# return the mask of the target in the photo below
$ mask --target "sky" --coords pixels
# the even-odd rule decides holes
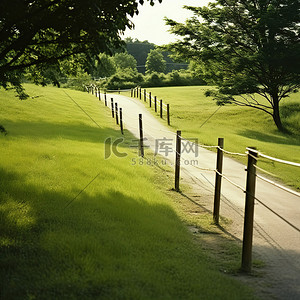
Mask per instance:
[[[155,6],[150,6],[149,2],[145,2],[145,4],[139,6],[139,15],[135,16],[132,20],[135,25],[135,30],[126,30],[125,33],[124,38],[129,37],[143,41],[148,40],[148,41],[157,45],[167,44],[176,40],[176,36],[169,33],[168,32],[169,27],[165,25],[164,17],[170,18],[176,21],[183,22],[188,18],[192,16],[191,12],[185,9],[183,9],[183,5],[195,6],[199,7],[202,6],[206,6],[208,2],[213,2],[208,0],[163,0],[162,3],[156,2]]]

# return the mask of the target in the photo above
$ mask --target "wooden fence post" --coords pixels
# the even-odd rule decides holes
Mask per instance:
[[[218,142],[217,157],[216,169],[215,186],[214,200],[213,219],[215,224],[219,224],[219,215],[220,208],[221,188],[222,176],[223,156],[223,152],[222,150],[224,146],[224,138],[218,138]]]
[[[115,103],[115,110],[116,124],[119,125],[118,110],[118,105],[119,104]]]
[[[122,108],[118,109],[120,110],[120,124],[121,134],[123,135],[124,134],[123,129],[123,119],[122,112]]]
[[[157,112],[157,96],[154,97],[154,103],[155,101],[154,105],[155,103],[155,112]]]
[[[133,97],[133,88],[131,88],[131,97]]]
[[[161,99],[160,102],[160,118],[163,118],[163,105],[162,107],[163,104]]]
[[[118,94],[120,94],[120,88],[118,88]]]
[[[170,124],[170,106],[171,105],[167,104],[167,122],[169,126]]]
[[[101,89],[98,89],[98,96],[100,102],[101,100]]]
[[[149,92],[149,101],[150,109],[152,105],[152,101],[151,92]]]
[[[113,98],[111,98],[111,106],[112,116],[114,119],[114,107]]]
[[[144,89],[144,102],[146,102],[147,101],[146,96],[146,89]]]
[[[180,177],[180,165],[181,147],[181,131],[177,131],[176,142],[176,150],[175,167],[175,191],[178,192],[180,191],[179,185]]]
[[[140,86],[139,91],[140,89],[139,94],[140,101],[142,98],[142,90]]]
[[[251,272],[252,264],[252,251],[253,233],[254,211],[255,194],[256,180],[256,171],[255,164],[256,166],[258,152],[255,149],[247,148],[248,152],[247,174],[246,187],[246,198],[244,220],[243,245],[242,252],[242,261],[241,270],[248,273]]]
[[[136,97],[136,89],[135,87],[133,91],[134,97],[135,99]]]
[[[106,107],[107,105],[107,97],[106,92],[104,92],[105,104]]]
[[[140,134],[139,147],[139,153],[141,157],[144,157],[144,152],[143,137],[143,131],[142,118],[142,114],[139,114],[139,130]]]

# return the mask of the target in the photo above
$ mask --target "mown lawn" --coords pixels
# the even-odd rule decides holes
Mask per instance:
[[[300,93],[292,94],[290,98],[283,100],[281,108],[281,115],[284,124],[293,134],[284,134],[279,132],[275,126],[271,117],[265,113],[253,109],[231,105],[218,107],[211,97],[205,97],[204,92],[211,87],[202,86],[196,87],[182,87],[152,88],[148,90],[159,99],[163,99],[164,103],[170,103],[171,119],[171,124],[174,130],[181,130],[184,138],[198,138],[199,144],[212,145],[217,145],[218,137],[223,137],[226,150],[233,152],[245,153],[247,147],[255,147],[264,154],[282,159],[300,163]],[[277,177],[289,185],[300,190],[300,168],[283,165],[262,159],[258,164],[262,168],[272,173]]]
[[[124,158],[112,157],[104,159],[104,142],[107,137],[120,138],[120,133],[109,113],[95,98],[85,93],[48,87],[43,88],[27,84],[26,89],[33,98],[23,101],[15,99],[13,91],[0,90],[0,124],[4,126],[8,135],[0,134],[1,155],[0,166],[0,299],[253,299],[253,293],[239,282],[220,273],[207,254],[196,244],[180,218],[173,208],[172,199],[163,192],[167,189],[157,178],[157,172],[153,166],[132,166],[131,159],[137,155],[130,147],[131,136],[128,132],[120,150],[129,154]]]

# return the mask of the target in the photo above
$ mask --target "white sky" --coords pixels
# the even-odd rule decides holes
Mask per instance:
[[[132,20],[135,25],[135,30],[126,30],[125,33],[124,38],[129,37],[136,38],[141,41],[147,40],[157,45],[167,44],[176,40],[176,36],[169,33],[168,31],[169,27],[165,25],[164,17],[170,18],[176,21],[183,22],[188,18],[192,16],[191,12],[185,9],[183,9],[183,5],[195,6],[197,7],[206,6],[208,2],[213,2],[208,0],[162,0],[162,4],[156,1],[154,6],[150,6],[149,2],[145,2],[143,6],[139,5],[139,15],[135,16]]]

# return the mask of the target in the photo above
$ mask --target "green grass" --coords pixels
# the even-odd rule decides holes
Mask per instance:
[[[27,85],[27,92],[35,98],[24,101],[16,99],[13,92],[0,90],[0,119],[8,134],[0,134],[1,155],[0,168],[0,299],[200,299],[253,299],[253,293],[239,282],[220,273],[210,257],[192,238],[174,205],[171,192],[167,193],[164,181],[159,179],[157,169],[153,166],[131,166],[131,159],[136,157],[136,153],[130,147],[131,135],[126,131],[126,139],[120,150],[129,153],[126,158],[113,157],[104,161],[104,142],[107,137],[118,138],[120,134],[109,113],[95,98],[85,93],[54,88],[43,88]],[[80,109],[78,105],[91,117],[93,121]]]
[[[271,117],[265,113],[253,109],[231,105],[218,107],[212,99],[204,95],[205,90],[211,87],[183,87],[153,88],[148,90],[159,99],[163,99],[165,103],[169,103],[171,112],[171,124],[174,129],[182,130],[182,136],[186,138],[197,138],[200,144],[211,145],[217,145],[218,137],[223,137],[226,150],[233,152],[245,153],[246,147],[255,147],[260,151],[265,154],[285,160],[300,162],[300,93],[294,94],[283,102],[281,108],[281,113],[284,125],[294,134],[287,135],[279,132],[275,126]],[[289,185],[300,190],[300,168],[288,166],[270,161],[262,160],[257,164],[270,172]]]

